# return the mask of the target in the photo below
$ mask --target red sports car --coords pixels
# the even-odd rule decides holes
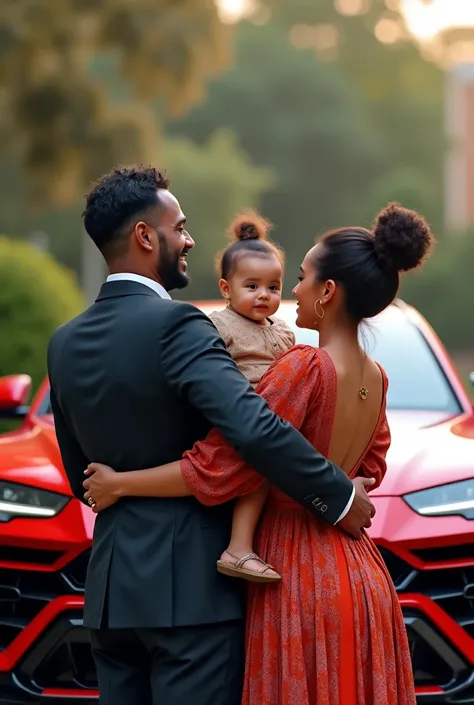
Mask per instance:
[[[388,407],[393,439],[385,481],[372,495],[378,511],[370,533],[380,548],[398,591],[409,635],[419,703],[474,703],[474,411],[470,400],[444,348],[423,318],[414,310],[399,301],[361,331],[367,351],[384,366],[390,380]],[[95,672],[86,633],[82,626],[84,584],[94,520],[92,512],[72,496],[62,465],[55,437],[46,380],[28,408],[30,378],[20,375],[0,379],[0,416],[23,418],[21,429],[0,436],[0,704],[97,703]],[[284,302],[279,313],[294,327],[295,304]],[[298,343],[317,344],[316,334],[295,328]],[[199,306],[207,312],[223,304],[208,302]]]

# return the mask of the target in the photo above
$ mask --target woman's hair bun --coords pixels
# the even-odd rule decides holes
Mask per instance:
[[[230,224],[228,230],[228,235],[232,241],[266,240],[269,232],[272,226],[271,223],[262,216],[257,211],[251,210],[247,210],[237,215]]]
[[[392,271],[401,272],[410,270],[419,266],[429,254],[431,248],[436,240],[430,230],[428,223],[415,211],[407,209],[396,203],[391,203],[377,215],[373,230],[374,244],[375,250],[381,265],[386,271]]]

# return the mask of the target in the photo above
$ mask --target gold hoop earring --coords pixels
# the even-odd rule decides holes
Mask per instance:
[[[324,316],[325,312],[320,298],[314,304],[314,310],[316,315],[320,320],[324,318]],[[320,307],[320,313],[317,309],[318,303]]]

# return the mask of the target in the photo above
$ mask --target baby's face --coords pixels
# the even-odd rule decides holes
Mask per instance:
[[[281,262],[275,254],[261,255],[249,254],[241,254],[237,259],[235,268],[228,281],[221,280],[220,285],[222,293],[226,296],[226,291],[233,309],[242,315],[257,323],[265,324],[268,317],[274,315],[277,311],[281,301],[282,279],[283,275]]]

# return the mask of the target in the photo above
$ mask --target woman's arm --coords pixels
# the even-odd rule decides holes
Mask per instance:
[[[375,489],[379,487],[386,473],[387,467],[386,456],[391,443],[391,435],[385,412],[371,447],[357,471],[356,475],[360,477],[372,478],[374,483],[370,489]]]
[[[83,483],[88,491],[86,499],[90,496],[96,504],[95,510],[99,511],[124,496],[147,496],[172,497],[193,495],[203,504],[209,506],[220,504],[252,492],[265,482],[264,478],[247,465],[239,454],[217,430],[213,428],[204,441],[197,442],[191,451],[186,452],[181,461],[150,469],[116,473],[110,467],[95,463],[91,464],[86,472],[90,477]],[[301,428],[317,389],[319,378],[319,359],[315,350],[305,347],[283,356],[264,376],[257,388],[273,411],[293,424],[297,429]]]
[[[91,497],[94,503],[92,509],[96,513],[110,506],[123,496],[148,497],[175,497],[190,496],[192,493],[185,481],[180,466],[180,460],[165,465],[148,469],[124,472],[117,472],[108,466],[100,463],[91,463],[85,472],[88,477],[83,484],[87,491],[83,497],[87,500]]]
[[[166,387],[182,401],[196,408],[222,435],[250,467],[254,468],[264,478],[315,514],[334,524],[351,503],[354,496],[353,485],[345,473],[321,455],[302,434],[297,433],[298,421],[307,395],[307,375],[318,353],[313,348],[297,346],[280,358],[267,374],[271,376],[271,385],[279,398],[284,413],[279,413],[260,386],[258,390],[268,403],[252,390],[227,351],[213,323],[191,305],[173,301],[168,308],[168,316],[160,325],[160,339],[159,362],[162,380]],[[370,516],[366,506],[364,520],[369,522]],[[219,467],[214,465],[214,475],[219,475]],[[185,477],[194,494],[194,485]],[[219,482],[220,477],[213,477],[213,483]]]
[[[375,489],[379,487],[386,473],[387,467],[386,457],[391,444],[391,434],[387,419],[386,410],[388,383],[388,379],[383,369],[381,367],[384,389],[384,396],[383,405],[379,427],[376,432],[371,445],[356,473],[356,476],[373,479],[373,484],[371,489]]]

